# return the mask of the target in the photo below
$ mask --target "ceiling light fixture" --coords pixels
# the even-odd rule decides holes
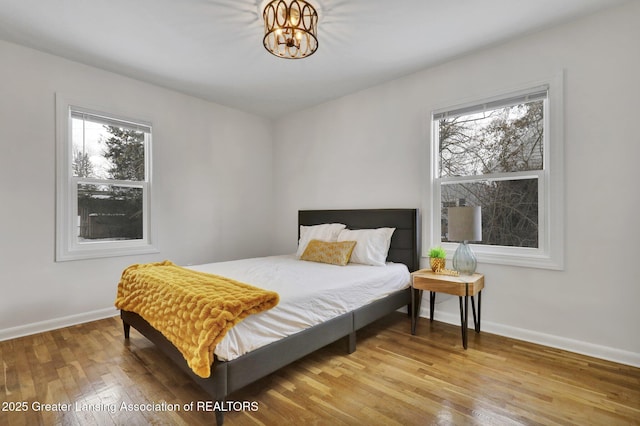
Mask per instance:
[[[269,52],[278,57],[290,59],[296,59],[308,57],[316,51],[318,46],[317,29],[318,15],[315,8],[305,0],[273,0],[266,5],[263,12],[265,31],[263,42],[264,46]]]

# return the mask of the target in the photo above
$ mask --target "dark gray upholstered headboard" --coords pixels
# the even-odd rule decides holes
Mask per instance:
[[[328,223],[343,223],[350,229],[366,229],[386,227],[397,228],[393,234],[387,261],[406,264],[411,272],[419,269],[419,236],[419,217],[417,209],[357,209],[355,210],[299,210],[298,215],[298,224],[307,226]]]

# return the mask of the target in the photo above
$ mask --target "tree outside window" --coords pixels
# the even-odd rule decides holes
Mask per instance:
[[[544,100],[532,101],[481,112],[459,115],[438,120],[439,177],[441,181],[441,241],[447,242],[447,207],[468,205],[481,206],[483,214],[483,244],[489,245],[525,247],[538,247],[538,177],[529,175],[533,171],[543,170]]]
[[[536,256],[543,256],[548,247],[549,206],[546,202],[548,187],[548,147],[549,142],[548,87],[542,86],[515,94],[454,108],[438,111],[433,114],[433,156],[434,173],[433,177],[434,227],[439,236],[434,242],[448,244],[448,208],[455,206],[480,206],[482,210],[482,241],[475,243],[481,254],[484,246],[491,253],[514,254],[510,250],[528,250]]]
[[[74,150],[73,174],[77,177],[78,211],[78,238],[80,242],[98,241],[133,240],[143,238],[143,189],[136,183],[145,181],[145,132],[112,125],[107,125],[82,117],[72,117],[74,132],[73,142]],[[102,184],[92,183],[97,180]]]

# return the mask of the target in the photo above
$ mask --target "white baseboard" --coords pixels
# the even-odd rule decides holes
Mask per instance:
[[[482,320],[482,330],[490,333],[556,348],[636,367],[640,367],[640,354],[585,342],[514,327]],[[98,310],[25,325],[6,329],[0,330],[0,341],[12,339],[97,320],[117,316],[119,311],[115,307]],[[436,315],[436,320],[458,326],[460,325],[460,315],[439,311]],[[420,312],[421,322],[429,319],[429,310],[424,308],[424,303]]]
[[[640,354],[586,342],[505,325],[488,321],[481,319],[481,331],[551,347],[623,364],[636,367],[640,367]],[[458,326],[460,326],[460,313],[454,314],[439,311],[436,309],[435,319],[439,321]],[[424,303],[420,311],[421,321],[429,321],[429,309],[424,309]],[[469,322],[469,326],[472,330],[473,324],[473,320],[470,314]]]
[[[119,315],[119,311],[114,307],[63,317],[50,320],[33,323],[16,327],[0,330],[0,341],[7,340],[57,329],[111,317]]]

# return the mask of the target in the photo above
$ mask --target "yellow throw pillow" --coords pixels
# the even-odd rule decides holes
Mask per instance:
[[[356,244],[356,241],[328,242],[314,239],[309,242],[301,257],[302,260],[311,261],[343,266],[349,262],[351,255]]]

